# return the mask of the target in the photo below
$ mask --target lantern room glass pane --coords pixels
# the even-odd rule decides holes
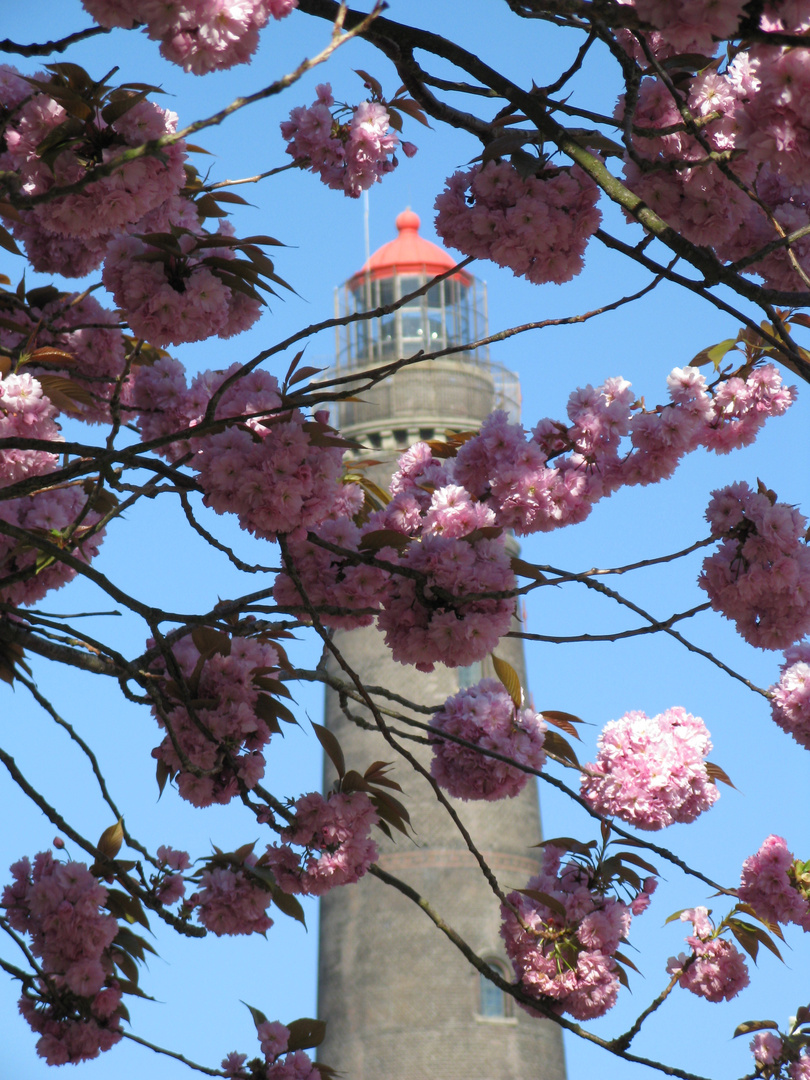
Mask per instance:
[[[413,276],[408,276],[399,278],[399,297],[405,296],[419,289],[425,282],[424,278]]]
[[[421,311],[410,308],[404,309],[401,314],[402,336],[403,340],[418,341],[421,343],[424,339],[424,327]]]

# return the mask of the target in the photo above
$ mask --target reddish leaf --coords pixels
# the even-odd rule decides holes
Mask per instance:
[[[312,726],[318,739],[327,755],[335,767],[339,778],[342,778],[346,772],[344,755],[339,743],[335,735],[325,727],[312,721]]]
[[[706,760],[705,765],[706,772],[710,780],[714,782],[718,780],[731,787],[736,790],[735,786],[723,769],[719,766]]]
[[[577,756],[568,742],[554,731],[547,731],[545,737],[544,742],[544,746],[547,752],[578,767],[579,763]]]
[[[565,920],[566,916],[566,910],[564,904],[555,898],[542,891],[533,889],[517,889],[519,893],[542,904]]]
[[[541,714],[548,722],[564,731],[570,735],[581,741],[581,739],[573,724],[585,722],[571,714],[554,710],[541,710]]]

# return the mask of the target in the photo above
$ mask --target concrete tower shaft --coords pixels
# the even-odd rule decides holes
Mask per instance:
[[[321,901],[318,1015],[329,1023],[319,1057],[351,1080],[566,1080],[559,1027],[530,1017],[477,973],[413,900],[369,875],[358,884],[328,893]],[[457,827],[427,780],[399,759],[361,707],[330,689],[325,696],[326,725],[338,736],[349,767],[362,771],[375,760],[396,762],[392,776],[402,784],[416,839],[380,842],[379,867],[410,885],[485,960],[512,978],[499,935],[499,902]],[[367,402],[342,404],[339,417],[340,431],[362,441],[389,464],[375,467],[376,482],[384,484],[395,466],[396,454],[417,439],[441,437],[445,431],[476,428],[494,407],[518,411],[517,378],[490,363],[486,350],[473,348],[406,369],[362,397]],[[338,370],[359,370],[405,356],[475,341],[486,335],[485,288],[462,270],[389,315],[350,327],[338,350]],[[536,785],[530,783],[519,797],[493,803],[451,803],[503,890],[521,887],[539,868],[540,821]],[[343,289],[349,311],[371,310],[399,299],[455,266],[448,253],[418,236],[419,218],[408,210],[397,217],[398,238],[377,251]],[[373,628],[335,633],[334,642],[347,664],[371,687],[381,687],[419,705],[436,707],[459,689],[493,673],[487,662],[456,670],[439,665],[428,675],[392,661],[381,634]],[[519,639],[504,639],[497,652],[525,678],[523,651]],[[429,770],[430,750],[422,742],[400,741]],[[424,722],[426,716],[380,697],[380,703]],[[337,661],[329,659],[331,675],[349,681]],[[392,719],[394,729],[419,733],[401,720]],[[324,785],[331,786],[335,776],[327,762]]]

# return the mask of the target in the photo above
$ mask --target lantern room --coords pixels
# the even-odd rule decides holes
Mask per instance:
[[[475,344],[487,336],[486,286],[462,268],[431,285],[434,278],[454,270],[456,263],[449,253],[419,234],[420,218],[409,209],[396,216],[397,237],[380,247],[336,294],[336,314],[359,317],[337,330],[335,374],[345,376],[425,354],[430,358],[413,365],[405,364],[391,377],[361,392],[362,401],[339,403],[338,420],[341,431],[372,448],[404,449],[418,439],[441,438],[448,429],[465,430],[478,427],[493,408],[503,407],[515,415],[519,392],[516,376],[490,361],[488,346]],[[362,317],[367,313],[397,304],[393,311],[372,317]]]

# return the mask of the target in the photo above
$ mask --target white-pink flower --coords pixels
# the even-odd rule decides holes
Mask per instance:
[[[599,752],[595,763],[588,764],[581,780],[582,795],[598,813],[619,817],[641,829],[656,830],[675,822],[690,822],[715,802],[719,795],[707,772],[705,758],[712,746],[703,720],[693,716],[680,707],[674,707],[651,718],[641,711],[634,711],[606,725],[599,739]]]

